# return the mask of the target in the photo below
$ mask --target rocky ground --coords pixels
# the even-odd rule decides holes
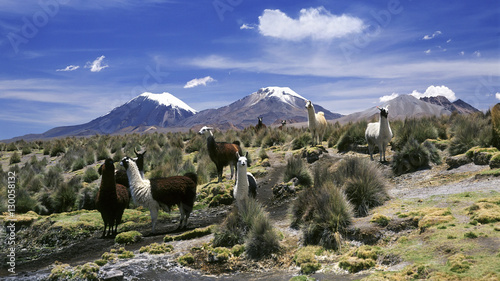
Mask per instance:
[[[147,229],[141,230],[144,237],[140,242],[126,246],[126,249],[135,253],[134,258],[120,260],[101,266],[100,275],[120,271],[126,280],[287,280],[300,274],[300,269],[291,261],[291,257],[275,257],[274,261],[265,260],[261,262],[243,261],[238,266],[239,270],[218,275],[214,272],[193,269],[179,265],[177,258],[186,253],[193,247],[208,243],[214,236],[210,235],[192,240],[168,242],[174,246],[174,252],[158,255],[137,252],[141,247],[155,242],[161,243],[165,234],[179,234],[175,230],[178,223],[175,220],[159,223],[157,233],[153,234]],[[479,177],[475,175],[489,167],[470,164],[449,171],[445,164],[397,177],[388,176],[389,193],[392,199],[381,208],[373,212],[390,213],[391,208],[402,200],[421,201],[431,198],[435,201],[442,197],[442,205],[446,206],[450,195],[469,192],[500,192],[500,177]],[[55,260],[74,266],[97,260],[103,253],[111,250],[115,245],[113,239],[99,239],[100,231],[92,237],[45,255],[36,260],[18,265],[16,269],[19,275],[7,277],[4,271],[0,275],[7,280],[35,280],[47,277]],[[282,242],[290,248],[300,246],[300,232],[290,228],[289,210],[295,196],[289,196],[280,200],[274,200],[272,189],[275,185],[282,182],[287,153],[269,151],[271,165],[266,175],[258,179],[259,186],[257,199],[265,206],[274,225],[285,236]],[[369,222],[371,216],[355,220],[348,238],[359,240],[352,243],[368,243],[382,239],[389,239],[388,234],[397,237],[399,232],[408,233],[415,231],[416,227],[403,219],[394,219],[387,228],[375,226]],[[189,229],[220,224],[232,206],[221,206],[195,211],[189,222]],[[333,265],[328,270],[321,270],[310,276],[319,280],[356,280],[370,275],[374,271],[362,271],[353,275]],[[409,263],[397,257],[378,266],[376,270],[400,270]],[[314,165],[321,165],[322,161],[338,161],[344,157],[330,149]],[[496,253],[499,249],[499,237],[489,240]],[[385,174],[390,175],[390,167],[386,164],[379,164]]]

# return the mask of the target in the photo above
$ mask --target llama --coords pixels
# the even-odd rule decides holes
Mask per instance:
[[[120,169],[115,172],[115,178],[117,183],[122,185],[130,189],[128,177],[126,171],[122,169]],[[135,157],[134,160],[136,163],[140,172],[142,178],[144,179],[144,156],[146,152],[146,150],[139,152],[134,148],[134,151],[136,155],[136,159]]]
[[[237,167],[237,171],[238,177],[237,175],[236,183],[233,190],[233,194],[238,204],[248,199],[248,197],[256,198],[257,190],[257,184],[254,176],[249,172],[247,172],[248,160],[247,161],[248,152],[246,152],[245,156],[241,156],[237,151],[236,154],[238,158]]]
[[[262,121],[263,118],[262,117],[258,117],[258,123],[255,127],[256,132],[257,131],[260,131],[262,129],[266,129],[266,126]]]
[[[368,144],[369,151],[372,162],[373,160],[373,153],[375,145],[377,145],[379,149],[380,157],[380,162],[386,162],[385,151],[388,143],[389,143],[393,136],[388,120],[388,106],[381,108],[377,107],[380,111],[380,115],[379,122],[369,123],[365,132],[365,137]]]
[[[223,168],[228,165],[230,166],[232,180],[234,173],[238,159],[235,155],[236,152],[242,154],[239,141],[235,141],[231,144],[232,143],[220,142],[216,142],[213,136],[212,129],[214,128],[205,126],[200,129],[199,135],[208,134],[207,141],[207,146],[210,158],[215,163],[217,170],[218,178],[218,182],[222,181]]]
[[[192,173],[187,173],[183,176],[175,176],[164,178],[146,179],[142,179],[138,168],[134,160],[128,157],[124,157],[120,163],[127,171],[133,200],[136,204],[141,205],[149,209],[152,222],[152,231],[154,234],[159,208],[169,211],[172,206],[177,205],[180,211],[180,221],[178,229],[182,229],[186,228],[189,217],[193,207],[196,196],[197,178],[196,174]]]
[[[308,100],[305,107],[307,108],[308,114],[308,123],[309,127],[313,140],[313,145],[314,147],[317,143],[321,144],[327,126],[327,122],[324,116],[324,113],[322,112],[315,113],[314,107],[311,101],[309,100]]]
[[[280,129],[278,130],[283,130],[284,129],[286,124],[286,120],[281,120],[281,124],[278,128]]]
[[[125,186],[115,183],[115,168],[113,163],[113,159],[106,159],[104,164],[99,167],[99,173],[102,174],[101,184],[95,200],[97,209],[101,214],[104,224],[104,228],[102,238],[106,237],[106,228],[108,228],[107,236],[116,236],[117,232],[117,227],[121,222],[124,211],[129,204],[130,199],[129,194]]]

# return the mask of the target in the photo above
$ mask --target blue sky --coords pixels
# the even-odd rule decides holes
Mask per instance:
[[[348,114],[381,104],[392,97],[407,94],[418,96],[443,94],[452,99],[462,99],[479,109],[486,109],[500,101],[500,6],[498,1],[412,1],[408,0],[368,1],[289,1],[211,0],[199,1],[151,0],[142,1],[122,0],[93,1],[89,0],[2,0],[0,7],[0,140],[30,133],[40,133],[57,126],[81,124],[98,117],[144,92],[169,92],[197,110],[221,107],[267,86],[285,86],[334,112]]]

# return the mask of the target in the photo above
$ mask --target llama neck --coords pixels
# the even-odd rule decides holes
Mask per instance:
[[[149,195],[146,193],[150,193],[150,189],[146,182],[148,180],[143,180],[139,171],[136,164],[132,161],[130,161],[129,166],[127,170],[127,175],[129,179],[131,193],[134,201],[136,204],[138,199]]]
[[[248,184],[247,171],[247,166],[242,166],[238,165],[237,168],[237,175],[236,184],[238,187],[242,187],[244,186],[248,187],[249,183]]]
[[[307,108],[308,112],[308,118],[309,124],[310,126],[315,124],[316,119],[314,107],[309,107],[311,108]]]
[[[101,186],[99,190],[100,193],[108,193],[116,195],[116,184],[114,175],[114,171],[109,171],[111,172],[105,171],[104,172],[102,175]]]
[[[389,126],[389,123],[387,117],[380,116],[379,124],[379,130],[380,134],[388,132],[391,132],[391,130]]]

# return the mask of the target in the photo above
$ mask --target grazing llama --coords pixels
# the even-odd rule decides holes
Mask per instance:
[[[311,101],[309,100],[308,100],[305,107],[307,108],[308,114],[308,121],[309,127],[313,140],[313,146],[317,145],[318,143],[321,144],[327,126],[327,122],[324,116],[324,113],[322,112],[315,113],[314,107]]]
[[[373,153],[375,146],[378,146],[380,155],[380,162],[385,162],[386,160],[385,154],[386,148],[393,136],[388,120],[388,106],[381,108],[377,107],[380,111],[379,122],[369,123],[365,132],[365,137],[368,144],[369,151],[372,162],[373,160]]]
[[[202,135],[204,134],[207,135],[207,146],[210,158],[215,163],[217,170],[218,178],[218,182],[222,182],[223,167],[229,165],[231,172],[231,179],[233,178],[234,172],[238,159],[235,155],[236,152],[242,154],[239,141],[235,141],[232,143],[220,142],[216,142],[213,136],[212,129],[214,128],[205,126],[200,129],[199,134]]]

